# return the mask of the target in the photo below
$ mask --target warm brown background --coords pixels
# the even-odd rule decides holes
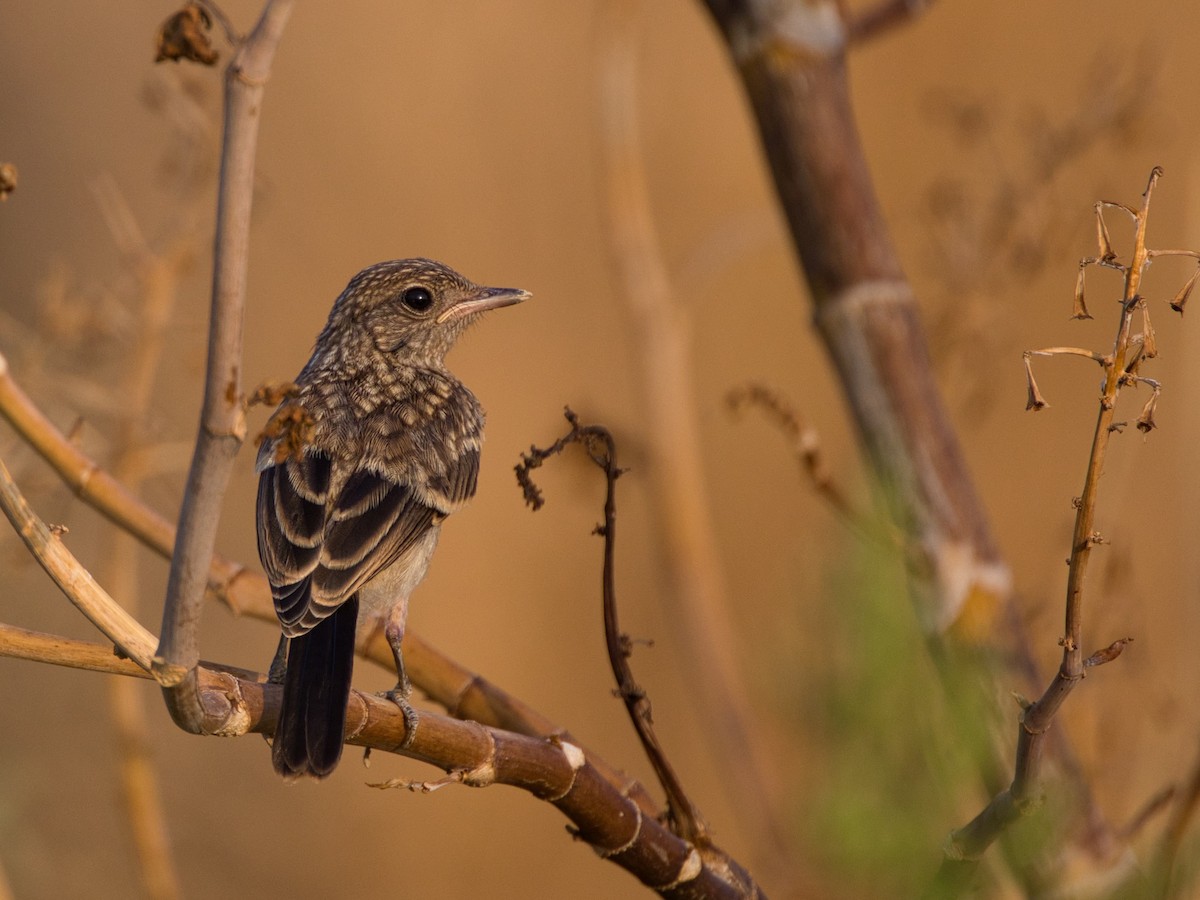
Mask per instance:
[[[477,502],[448,526],[430,576],[415,598],[412,625],[445,650],[559,720],[617,764],[648,778],[606,674],[598,609],[598,481],[574,461],[545,472],[549,506],[535,517],[524,509],[510,473],[520,449],[558,434],[563,403],[616,428],[633,472],[623,483],[620,583],[625,629],[658,642],[635,657],[664,738],[724,845],[753,866],[758,861],[739,822],[740,806],[706,748],[704,698],[689,694],[672,625],[659,602],[655,539],[637,466],[645,420],[628,335],[635,328],[619,293],[606,232],[597,99],[599,2],[376,3],[298,3],[266,93],[247,313],[245,385],[291,376],[304,360],[331,301],[355,270],[381,259],[423,254],[446,260],[476,280],[531,289],[533,303],[495,315],[466,340],[451,362],[489,410],[488,446]],[[1153,164],[1165,167],[1150,235],[1156,246],[1200,246],[1196,113],[1198,6],[1170,1],[1077,3],[939,3],[925,19],[854,54],[853,76],[861,130],[893,232],[931,324],[947,395],[1045,661],[1055,660],[1071,499],[1082,479],[1096,374],[1074,359],[1040,366],[1052,410],[1025,415],[1020,350],[1068,342],[1102,348],[1113,329],[1102,276],[1092,280],[1094,324],[1067,323],[1076,259],[1093,251],[1090,206],[1100,196],[1134,203]],[[840,748],[792,703],[820,687],[822,635],[792,634],[851,601],[845,533],[797,474],[780,438],[760,422],[731,422],[720,398],[749,377],[778,385],[820,426],[832,466],[860,494],[856,454],[830,370],[809,326],[805,296],[734,75],[699,2],[657,0],[643,4],[641,121],[658,227],[677,297],[688,312],[705,463],[741,656],[790,788],[798,834],[826,831],[811,802]],[[84,415],[86,446],[103,459],[105,394],[120,366],[127,283],[88,185],[108,172],[153,240],[176,234],[200,208],[199,264],[183,284],[151,427],[166,446],[169,471],[145,489],[157,507],[173,515],[196,417],[206,318],[211,187],[181,201],[177,176],[162,172],[168,126],[143,100],[149,86],[176,77],[197,89],[210,115],[218,109],[219,73],[192,67],[153,69],[151,36],[170,3],[60,4],[7,0],[0,12],[0,160],[18,164],[21,188],[0,210],[0,349],[63,428]],[[173,729],[153,688],[144,687],[179,864],[190,896],[615,897],[637,892],[634,881],[569,839],[555,810],[510,790],[447,789],[430,797],[366,790],[363,781],[436,772],[379,754],[366,776],[352,751],[330,783],[285,788],[273,774],[261,739],[197,740]],[[1092,571],[1091,643],[1134,635],[1133,651],[1072,696],[1066,718],[1107,812],[1119,822],[1193,761],[1199,731],[1195,448],[1200,435],[1197,325],[1160,313],[1161,431],[1123,436],[1108,463],[1099,526],[1113,542]],[[113,773],[114,751],[101,676],[0,661],[0,858],[18,897],[129,897],[138,887]],[[0,620],[83,637],[95,636],[6,538]],[[7,430],[0,445],[47,519],[71,525],[70,545],[91,564],[103,556],[102,523],[64,492]],[[276,638],[271,628],[212,610],[205,622],[203,655],[248,667],[266,667]],[[251,454],[244,452],[230,491],[219,547],[232,557],[254,560]],[[91,315],[75,326],[48,325],[38,306],[47,284],[64,277]],[[1046,131],[1104,122],[1114,101],[1131,115],[1047,156]],[[939,837],[980,799],[969,793],[938,801],[954,811],[929,836],[927,866],[935,866]],[[1149,280],[1151,297],[1169,297],[1187,269],[1164,261]],[[821,852],[801,836],[803,868],[819,879]],[[160,595],[164,567],[146,562],[147,598]],[[984,238],[971,223],[993,217],[1000,201],[1013,206]],[[258,3],[228,3],[233,19],[248,28]],[[360,681],[385,687],[387,676],[362,667]]]

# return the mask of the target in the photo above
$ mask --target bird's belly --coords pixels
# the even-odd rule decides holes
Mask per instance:
[[[398,607],[400,621],[404,620],[409,596],[424,577],[438,540],[440,526],[434,526],[393,563],[377,575],[359,590],[359,627],[376,627]]]

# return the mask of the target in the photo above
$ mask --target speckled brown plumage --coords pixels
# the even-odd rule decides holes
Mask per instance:
[[[383,625],[396,659],[399,678],[396,697],[405,709],[408,687],[400,651],[409,594],[423,578],[443,519],[463,506],[475,492],[485,416],[474,395],[445,368],[444,357],[464,328],[483,311],[527,299],[525,291],[479,287],[439,262],[415,259],[380,263],[357,274],[337,300],[310,359],[296,380],[294,395],[280,405],[265,430],[259,453],[258,544],[288,648],[283,703],[273,745],[274,768],[286,777],[325,777],[340,759],[357,619],[370,626]]]

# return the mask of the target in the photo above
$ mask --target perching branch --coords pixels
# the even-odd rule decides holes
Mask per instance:
[[[387,698],[353,691],[346,724],[347,743],[409,756],[443,768],[471,787],[509,783],[553,804],[573,821],[579,838],[589,843],[600,856],[624,868],[662,895],[713,898],[751,898],[763,896],[749,875],[737,862],[707,843],[697,846],[671,832],[654,817],[645,815],[637,800],[590,762],[587,751],[558,737],[534,738],[431,713],[422,713],[420,729],[410,735],[404,713]],[[71,601],[144,672],[151,673],[153,637],[129,617],[61,543],[61,530],[48,527],[32,512],[0,461],[0,505],[27,546]],[[263,676],[254,673],[251,679],[197,663],[194,668],[196,693],[211,735],[274,734],[283,688],[263,683]],[[29,656],[40,645],[56,664],[76,664],[79,668],[99,669],[97,650],[22,630],[0,627],[0,654]],[[127,666],[112,665],[111,671],[127,672]]]
[[[182,729],[199,734],[216,724],[206,720],[194,673],[199,659],[198,629],[225,489],[235,457],[245,437],[244,407],[240,381],[243,316],[256,145],[264,91],[274,54],[291,9],[291,0],[268,0],[256,27],[236,51],[225,72],[225,114],[214,248],[212,301],[204,398],[199,431],[185,490],[164,607],[161,640],[155,664],[156,677],[164,687],[164,698],[174,720]]]
[[[20,437],[46,460],[64,482],[89,505],[165,559],[169,559],[176,538],[173,526],[112,478],[50,422],[13,380],[5,358],[0,354],[0,415],[14,427]],[[578,744],[566,729],[472,670],[445,655],[409,629],[404,639],[405,666],[415,686],[454,716],[534,737],[553,737]],[[214,554],[208,576],[208,592],[237,615],[247,615],[274,625],[278,624],[268,584],[262,573]],[[638,803],[645,815],[655,817],[661,811],[643,786],[587,751],[603,777]],[[367,644],[358,648],[361,655],[390,670],[395,660],[382,633],[375,633]]]
[[[450,659],[409,631],[404,646],[406,665],[415,685],[456,718],[470,719],[494,729],[521,733],[528,739],[578,747],[587,760],[589,790],[606,798],[621,797],[622,806],[612,814],[628,817],[633,808],[637,822],[656,823],[663,813],[640,782],[628,777],[573,739],[567,731],[476,673]],[[166,558],[174,541],[171,526],[139,501],[73,445],[49,423],[10,378],[5,360],[0,356],[0,413],[84,500]],[[266,580],[261,574],[215,555],[209,574],[209,591],[234,611],[275,623],[275,614]],[[712,870],[726,873],[715,881],[714,893],[699,892],[698,896],[756,896],[757,889],[739,864],[714,849],[703,854],[703,873],[696,884],[712,886]],[[200,693],[216,735],[238,733],[237,716],[242,715],[240,704],[230,702],[227,687]],[[359,652],[386,668],[394,664],[391,651],[382,635],[377,633]],[[433,762],[421,739],[433,714],[423,710],[418,737],[407,755]],[[205,662],[198,671],[202,683],[218,669],[247,677],[247,673]],[[640,863],[626,855],[645,848],[636,844],[618,854],[617,863],[631,869]],[[391,751],[400,743],[374,743],[348,738],[349,742]],[[6,655],[8,628],[0,626],[0,655]],[[273,717],[250,729],[272,733]],[[56,650],[49,661],[67,665],[68,656]],[[244,698],[258,689],[242,686],[233,693]],[[741,886],[730,895],[721,886],[731,880]],[[595,833],[600,826],[589,822],[590,832],[576,819],[582,834]],[[93,661],[100,655],[93,648],[84,654]],[[101,592],[118,616],[121,609]],[[384,704],[384,709],[396,713],[395,705]],[[463,768],[448,761],[442,768]],[[270,718],[277,707],[268,703]]]

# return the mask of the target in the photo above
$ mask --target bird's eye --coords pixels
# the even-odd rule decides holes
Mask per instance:
[[[406,289],[401,295],[401,299],[405,306],[417,312],[426,312],[433,304],[433,297],[430,291],[426,288],[417,286]]]

